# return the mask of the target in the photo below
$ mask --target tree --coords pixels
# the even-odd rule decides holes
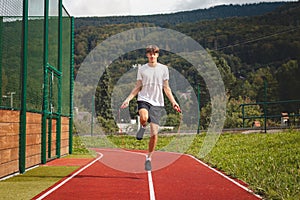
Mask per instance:
[[[279,85],[279,98],[282,100],[299,100],[300,98],[300,92],[299,94],[300,88],[300,78],[299,80],[300,75],[300,71],[298,63],[296,60],[291,60],[284,64],[278,69],[278,70],[276,74],[278,79]],[[297,107],[296,105],[286,104],[284,110],[288,112],[294,112],[298,113]]]
[[[103,74],[99,82],[99,84],[96,90],[95,99],[95,108],[98,119],[102,126],[103,127],[107,129],[105,130],[114,130],[113,127],[117,127],[116,122],[115,124],[114,118],[112,114],[111,99],[112,87],[110,82],[111,78],[109,71],[110,70],[106,70]]]

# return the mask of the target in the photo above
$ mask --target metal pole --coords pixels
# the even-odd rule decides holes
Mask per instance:
[[[264,83],[264,132],[267,133],[267,106],[266,101],[267,103],[267,81],[265,77],[263,77]]]
[[[94,118],[95,109],[94,108],[94,94],[92,97],[92,107],[91,122],[91,136],[93,136],[93,132]]]
[[[48,107],[48,30],[49,26],[48,22],[49,8],[49,0],[45,0],[44,9],[44,74],[43,93],[43,106],[42,123],[41,152],[41,161],[43,165],[47,162],[46,155],[46,150],[47,152],[46,145],[47,147],[46,141],[47,127]]]
[[[58,158],[61,157],[61,115],[62,107],[61,109],[62,99],[62,75],[61,75],[59,76],[58,77],[58,109],[57,128],[56,149],[56,155]],[[59,12],[59,24],[58,28],[59,32],[58,37],[58,71],[62,73],[62,0],[59,0],[58,6]]]
[[[28,0],[24,0],[23,3],[23,13],[22,28],[23,32],[22,34],[23,38],[22,45],[22,62],[23,66],[21,68],[22,73],[21,92],[21,102],[20,121],[20,125],[19,152],[19,169],[20,173],[24,173],[25,172],[26,164],[26,113],[27,109],[26,104],[27,90],[26,92],[27,86],[27,65],[28,59],[27,61],[28,40]]]
[[[0,16],[0,106],[2,106],[2,38],[3,22],[3,18],[4,17]]]
[[[15,92],[10,92],[10,104],[12,111],[13,109],[13,101],[14,103],[13,95],[17,93]]]
[[[72,132],[73,126],[73,99],[74,81],[74,17],[72,17],[70,26],[71,32],[70,40],[71,44],[70,54],[70,89],[70,111],[69,130],[69,153],[72,154],[73,150],[73,130]]]
[[[50,117],[48,119],[48,158],[51,158],[52,148],[52,118],[53,120],[52,115],[50,115]]]
[[[199,83],[197,87],[198,91],[198,123],[197,134],[200,134],[200,127],[201,117],[201,113],[200,98],[200,85]]]
[[[53,85],[54,73],[53,71],[49,71],[51,72],[51,76],[48,82],[48,89],[49,93],[48,96],[49,100],[48,103],[50,107],[47,108],[49,108],[48,113],[49,115],[47,116],[48,126],[48,133],[47,131],[48,137],[48,158],[51,158],[52,148],[52,131],[53,109]]]
[[[243,124],[243,128],[245,128],[245,113],[244,106],[245,106],[243,103],[242,108],[242,116]]]

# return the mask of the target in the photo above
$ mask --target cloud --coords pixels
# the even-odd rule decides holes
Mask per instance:
[[[66,7],[68,11],[70,11],[71,15],[76,16],[98,16],[117,15],[125,15],[130,13],[130,0],[100,0],[102,1],[96,0],[64,0],[64,5],[68,5]]]
[[[149,1],[139,0],[75,0],[63,0],[63,3],[70,14],[77,17],[80,16],[105,16],[128,15],[136,15],[157,14],[175,12],[176,10],[174,4],[179,0],[153,0]]]
[[[130,13],[134,15],[137,14],[157,14],[174,12],[175,10],[174,3],[175,3],[179,0],[153,0],[149,1],[137,0],[130,0],[130,5],[132,13]]]
[[[141,0],[63,0],[63,4],[71,15],[76,17],[83,16],[107,16],[130,15],[138,15],[159,14],[190,10],[207,8],[218,5],[229,4],[238,4],[253,3],[257,3],[261,1],[268,2],[283,1],[281,0],[153,0],[149,1]],[[296,1],[294,0],[284,0],[287,1]],[[35,1],[37,0],[30,0]]]

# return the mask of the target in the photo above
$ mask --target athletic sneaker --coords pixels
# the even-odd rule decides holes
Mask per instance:
[[[145,164],[145,170],[147,171],[151,171],[152,170],[151,161],[150,159],[146,159]]]
[[[136,139],[138,140],[142,140],[143,138],[143,136],[145,132],[145,128],[143,127],[141,127],[137,133],[136,135]]]

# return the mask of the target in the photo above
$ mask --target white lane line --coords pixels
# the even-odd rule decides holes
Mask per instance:
[[[233,183],[244,190],[252,194],[258,198],[261,199],[263,199],[260,195],[256,194],[250,189],[241,184],[233,179],[227,176],[221,172],[211,167],[205,163],[193,156],[192,155],[179,153],[173,152],[163,152],[173,154],[184,156],[184,155],[190,157],[211,170],[220,175],[226,179]],[[148,171],[149,188],[150,192],[150,200],[155,200],[155,195],[151,171]],[[138,152],[131,151],[121,150],[122,151],[130,153],[138,154],[142,155],[147,156],[146,154]],[[119,150],[114,150],[117,151],[121,151]]]
[[[231,178],[227,176],[221,172],[211,167],[205,163],[200,160],[199,160],[193,156],[188,154],[183,154],[186,155],[192,158],[198,162],[211,170],[220,175],[226,179],[233,183],[239,187],[254,195],[255,196],[260,199],[263,199],[260,195],[256,194],[251,190],[238,182]]]
[[[152,175],[151,171],[148,171],[148,180],[149,188],[150,196],[150,200],[155,200],[155,193],[153,184]]]
[[[79,170],[73,174],[68,178],[63,181],[59,184],[54,187],[50,190],[48,191],[38,198],[36,199],[39,200],[40,200],[46,197],[53,192],[65,184],[80,173],[92,165],[97,161],[101,159],[103,156],[103,154],[99,153],[98,152],[99,156],[99,157],[90,163]]]
[[[150,196],[150,200],[155,200],[155,193],[153,181],[152,177],[152,173],[151,171],[147,171],[148,177],[148,183]],[[123,150],[122,148],[121,150],[117,149],[99,149],[101,150],[121,152],[134,154],[141,155],[147,157],[147,154],[138,152]]]

